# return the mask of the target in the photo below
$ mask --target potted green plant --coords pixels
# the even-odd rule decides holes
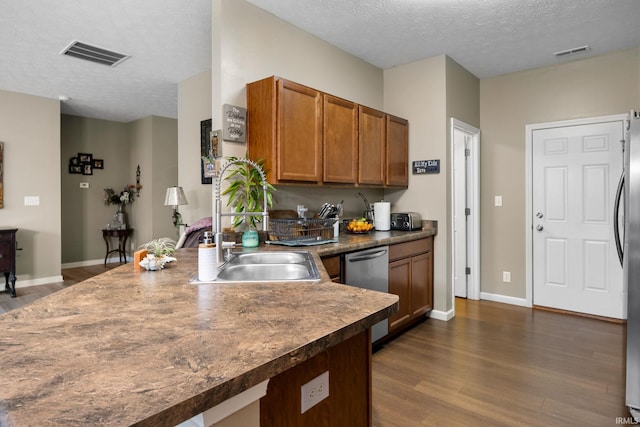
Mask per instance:
[[[221,194],[228,197],[227,206],[231,206],[234,212],[259,212],[263,210],[262,204],[264,200],[263,183],[259,170],[249,164],[237,162],[227,175],[227,180],[228,184]],[[239,230],[244,225],[246,229],[256,231],[258,223],[263,219],[259,216],[250,215],[252,216],[238,216],[233,218],[232,225],[234,229]],[[273,193],[277,190],[270,184],[266,183],[267,202],[268,206],[264,208],[267,209],[273,205]],[[255,162],[262,168],[265,161],[261,159]],[[238,157],[230,157],[227,159],[231,162],[237,161]],[[263,170],[266,176],[267,171]]]
[[[139,246],[139,249],[147,249],[148,254],[152,254],[159,258],[165,256],[170,256],[174,253],[175,249],[176,242],[169,238],[165,237],[163,238],[155,239]]]

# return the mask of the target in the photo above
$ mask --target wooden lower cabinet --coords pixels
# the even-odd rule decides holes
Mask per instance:
[[[389,336],[418,321],[433,309],[433,237],[390,246],[389,279],[389,292],[399,296],[399,310],[389,318]]]
[[[337,283],[342,283],[342,268],[341,255],[334,255],[330,256],[324,257],[322,259],[323,265],[329,276],[332,282]]]
[[[266,395],[260,401],[260,426],[296,427],[300,426],[313,427],[345,426],[356,427],[372,426],[371,387],[371,344],[369,331],[367,330],[272,378],[269,382]],[[329,371],[329,397],[301,414],[301,386],[325,372]]]

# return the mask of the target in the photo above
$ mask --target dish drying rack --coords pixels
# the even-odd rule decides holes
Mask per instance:
[[[286,219],[269,219],[269,243],[281,244],[295,246],[300,245],[321,244],[335,242],[334,235],[334,225],[338,218],[288,218]]]

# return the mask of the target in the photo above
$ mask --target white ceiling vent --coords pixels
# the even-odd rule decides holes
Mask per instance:
[[[584,46],[578,47],[561,51],[556,52],[553,54],[557,57],[564,57],[570,55],[587,52],[591,51],[590,50],[590,46],[586,45]]]
[[[77,41],[74,41],[59,53],[63,55],[72,56],[81,59],[113,67],[128,59],[131,56],[101,48]]]

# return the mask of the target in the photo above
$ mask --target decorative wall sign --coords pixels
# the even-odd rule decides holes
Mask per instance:
[[[433,160],[425,160],[413,161],[413,175],[424,174],[440,174],[440,159],[435,159]]]
[[[246,108],[239,107],[227,104],[223,104],[223,138],[225,141],[242,142],[240,143],[246,142]]]

